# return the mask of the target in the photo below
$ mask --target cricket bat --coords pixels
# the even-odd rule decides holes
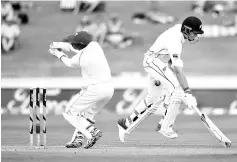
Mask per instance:
[[[199,109],[200,108],[194,107],[193,107],[194,109],[198,114],[201,118],[201,120],[212,134],[214,136],[226,147],[229,148],[231,146],[231,142],[218,128],[210,119],[206,114],[201,112]]]

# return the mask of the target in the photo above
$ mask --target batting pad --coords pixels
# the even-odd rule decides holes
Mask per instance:
[[[126,134],[130,134],[141,122],[147,118],[156,111],[157,111],[157,110],[159,106],[162,102],[164,99],[163,95],[162,97],[159,98],[151,107],[147,107],[142,113],[137,114],[137,119],[129,125],[129,126],[126,130]]]
[[[179,113],[179,108],[182,102],[182,99],[184,95],[183,90],[182,92],[181,88],[176,88],[178,89],[174,89],[176,90],[171,94],[169,102],[168,107],[165,114],[164,115],[164,121],[163,119],[161,130],[165,130],[165,131],[171,128],[173,125],[175,121],[177,116]]]

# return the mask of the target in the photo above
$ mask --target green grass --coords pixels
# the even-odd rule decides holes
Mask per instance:
[[[34,77],[43,76],[77,76],[81,73],[76,69],[71,69],[66,67],[59,61],[47,53],[50,41],[58,41],[63,37],[74,32],[77,24],[80,20],[83,14],[74,15],[70,13],[62,13],[59,9],[59,2],[53,1],[48,1],[46,2],[34,2],[37,9],[31,10],[29,11],[30,19],[30,25],[22,26],[21,41],[21,48],[10,55],[2,55],[1,60],[2,66],[2,77],[19,77],[30,76]],[[166,2],[164,1],[160,2],[160,11],[170,14],[178,18],[173,24],[165,25],[134,25],[130,20],[133,13],[137,11],[145,11],[148,7],[148,3],[140,1],[136,2],[107,2],[107,12],[102,14],[102,20],[106,20],[110,15],[113,12],[119,13],[125,24],[125,27],[129,33],[138,33],[143,40],[144,41],[126,49],[118,49],[104,48],[105,52],[112,70],[112,74],[118,74],[122,72],[143,72],[142,63],[143,55],[152,44],[160,33],[176,23],[180,23],[182,19],[190,15],[194,15],[189,10],[191,2],[185,1]],[[198,43],[193,45],[189,44],[185,44],[183,50],[184,70],[189,75],[235,75],[237,72],[237,68],[236,63],[237,57],[236,53],[237,49],[236,47],[237,37],[228,37],[224,38],[204,38]],[[200,17],[204,23],[212,24],[215,23],[220,24],[225,19],[230,19],[234,17],[231,15],[226,15],[217,19],[213,19],[210,15],[204,17]]]
[[[27,115],[3,115],[1,119],[2,132],[1,137],[2,144],[1,149],[2,162],[14,162],[23,161],[27,162],[38,161],[44,162],[48,161],[55,162],[63,162],[67,161],[74,162],[95,161],[99,162],[110,161],[122,161],[120,162],[129,161],[143,162],[145,161],[158,162],[156,161],[167,162],[173,161],[178,162],[232,162],[236,162],[237,136],[236,137],[237,129],[233,123],[236,123],[236,116],[216,116],[211,117],[212,121],[232,140],[232,147],[228,149],[224,147],[213,137],[200,120],[200,119],[197,115],[191,116],[186,116],[182,115],[178,116],[175,126],[176,130],[178,130],[179,137],[176,139],[167,139],[155,131],[156,124],[159,120],[161,116],[152,116],[142,123],[139,126],[136,130],[127,137],[127,143],[121,144],[118,138],[118,129],[116,123],[119,117],[114,113],[108,113],[105,111],[96,116],[96,125],[103,133],[103,137],[92,148],[87,150],[82,148],[76,149],[68,149],[63,146],[70,140],[74,130],[72,126],[60,115],[56,116],[51,113],[47,117],[47,149],[33,149],[28,147],[29,138],[28,125],[29,120]]]

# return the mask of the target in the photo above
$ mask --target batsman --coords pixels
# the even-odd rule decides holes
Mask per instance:
[[[177,114],[178,116],[180,104],[183,102],[187,105],[188,108],[192,109],[193,106],[198,106],[195,97],[194,97],[186,79],[183,69],[183,62],[181,58],[182,48],[183,43],[187,41],[191,43],[196,43],[200,38],[203,33],[201,20],[196,17],[190,16],[185,19],[181,24],[177,24],[170,28],[164,32],[157,38],[155,42],[150,48],[144,55],[143,65],[145,70],[148,74],[148,83],[147,90],[148,92],[144,100],[140,101],[140,102],[135,108],[133,112],[130,116],[126,118],[122,118],[118,120],[119,138],[121,142],[125,142],[125,137],[129,134],[145,119],[151,114],[152,114],[158,110],[163,110],[161,119],[157,126],[157,131],[163,135],[168,138],[177,138],[178,134],[173,130],[173,127]]]

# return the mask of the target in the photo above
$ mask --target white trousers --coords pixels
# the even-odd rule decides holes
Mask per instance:
[[[103,82],[97,84],[86,86],[88,87],[83,87],[81,91],[70,101],[65,111],[67,112],[69,110],[77,113],[84,116],[84,117],[88,118],[93,121],[94,116],[109,102],[113,95],[114,91],[114,87],[112,83],[113,82]]]
[[[154,59],[146,58],[148,59],[144,59],[144,63],[143,63],[145,71],[148,73],[148,95],[146,99],[146,101],[148,105],[153,103],[156,99],[162,95],[166,94],[170,94],[174,92],[175,88],[181,87],[174,73],[168,66],[168,64],[164,63],[158,59]],[[156,81],[160,81],[161,85],[157,86],[155,84]]]
[[[156,105],[160,108],[157,109],[163,114],[163,118],[160,122],[160,124],[162,124],[161,130],[165,130],[166,131],[170,129],[172,127],[179,112],[179,108],[181,103],[181,99],[177,102],[178,101],[173,101],[170,99],[172,95],[176,93],[176,91],[181,89],[178,81],[175,75],[175,74],[167,64],[158,59],[154,59],[148,58],[144,60],[144,68],[148,74],[148,93],[146,97],[146,101],[147,105],[153,104],[153,106],[157,106],[154,104],[156,104],[156,100],[162,96],[166,96],[164,102],[159,105]],[[156,80],[157,81],[161,82],[159,86],[155,85]]]

